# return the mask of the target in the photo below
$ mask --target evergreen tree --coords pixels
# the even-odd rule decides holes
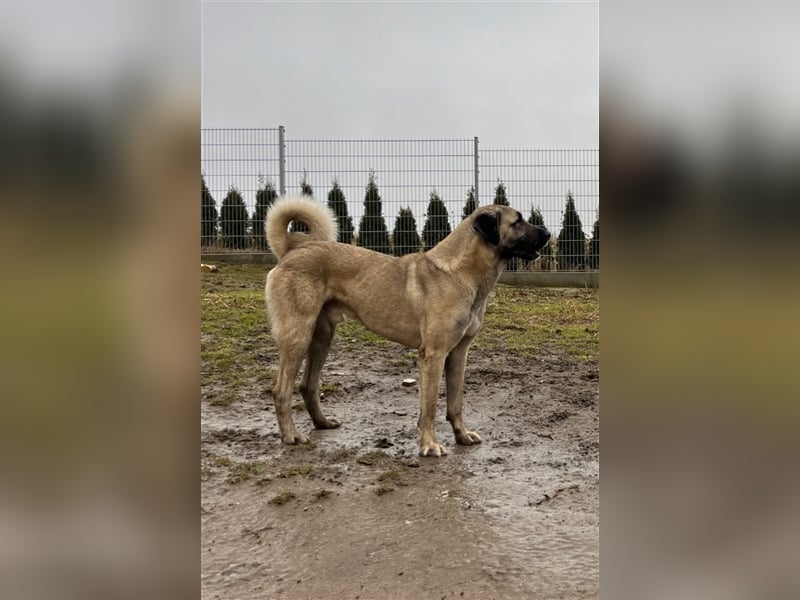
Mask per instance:
[[[304,170],[303,176],[300,182],[301,194],[309,196],[313,198],[314,194],[312,187],[307,180],[307,174]]]
[[[314,195],[313,189],[307,180],[307,174],[304,169],[303,175],[300,182],[301,194],[314,198]],[[308,233],[309,230],[306,224],[299,221],[293,221],[290,227],[290,232],[299,232]]]
[[[498,177],[498,184],[495,189],[495,197],[492,204],[504,206],[509,206],[509,202],[507,198],[506,189],[502,181]],[[511,271],[518,271],[522,265],[522,259],[513,258],[507,263],[506,270]]]
[[[218,213],[215,202],[208,188],[203,175],[201,174],[202,191],[201,192],[201,246],[212,246],[216,243],[217,237],[217,233]]]
[[[494,205],[510,206],[506,195],[506,189],[503,183],[498,178],[498,184],[495,190],[495,197],[493,203]]]
[[[542,228],[546,230],[547,229],[542,215],[540,209],[537,207],[532,206],[530,214],[527,222],[531,225]]]
[[[553,255],[553,245],[555,241],[553,237],[547,243],[539,252],[540,256],[538,264],[542,271],[549,271],[552,269]],[[531,207],[531,214],[528,220],[530,224],[547,229],[545,225],[543,217],[538,207]]]
[[[557,249],[557,256],[559,270],[583,270],[585,266],[585,245],[586,239],[579,216],[575,208],[574,199],[571,192],[567,193],[566,205],[562,220],[562,228],[558,236]]]
[[[467,196],[463,210],[462,220],[466,219],[477,207],[477,202],[475,198],[475,190],[473,186],[467,191]]]
[[[527,222],[531,225],[545,229],[547,229],[544,223],[543,217],[538,207],[531,206],[530,214]],[[516,268],[512,270],[528,270],[533,261],[520,258],[515,258],[511,261],[516,263]],[[539,251],[540,256],[544,257],[545,250],[549,249],[549,245]]]
[[[353,239],[354,233],[352,218],[349,214],[345,197],[337,179],[334,179],[332,188],[328,194],[328,206],[333,212],[336,217],[338,224],[338,241],[344,243],[351,244]]]
[[[422,244],[420,237],[417,231],[417,223],[410,208],[401,208],[398,218],[396,219],[393,234],[393,252],[395,256],[401,256],[420,251]]]
[[[248,238],[247,233],[247,228],[249,219],[245,203],[236,187],[231,186],[225,198],[222,203],[220,214],[220,224],[224,247],[240,249],[247,247]]]
[[[364,200],[364,213],[359,226],[358,245],[373,250],[387,254],[391,254],[391,250],[386,223],[382,214],[382,202],[375,179],[375,173],[370,171],[369,178]]]
[[[557,247],[557,238],[552,235],[550,239],[547,243],[539,252],[540,256],[539,263],[541,271],[551,271],[555,269],[554,247]]]
[[[278,196],[277,192],[272,181],[268,179],[261,179],[261,185],[256,194],[256,204],[252,219],[252,230],[254,247],[261,250],[266,250],[268,246],[265,229],[265,221],[268,210],[275,202]]]
[[[426,251],[431,249],[451,232],[447,209],[443,202],[434,189],[431,193],[426,215],[426,220],[423,229],[422,236]]]
[[[593,226],[591,241],[589,242],[588,265],[590,269],[599,270],[599,251],[600,247],[599,234],[599,213]]]

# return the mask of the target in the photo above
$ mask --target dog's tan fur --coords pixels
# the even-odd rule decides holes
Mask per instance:
[[[476,432],[467,430],[462,417],[464,369],[469,348],[482,323],[488,294],[511,256],[534,257],[550,236],[546,231],[526,223],[515,209],[495,205],[479,208],[433,249],[396,258],[355,246],[336,243],[336,222],[330,210],[305,196],[280,199],[268,213],[266,227],[269,245],[280,261],[267,277],[266,296],[272,332],[279,349],[279,368],[273,395],[282,441],[288,444],[307,443],[308,437],[296,430],[291,414],[290,401],[294,383],[304,357],[307,361],[300,389],[316,429],[338,428],[339,422],[322,414],[319,401],[319,379],[337,324],[346,316],[356,318],[372,331],[391,340],[419,350],[420,382],[419,455],[440,456],[448,452],[433,436],[437,396],[443,368],[446,376],[447,416],[458,444],[470,445],[482,441]],[[303,221],[311,231],[307,234],[287,232],[290,221]]]

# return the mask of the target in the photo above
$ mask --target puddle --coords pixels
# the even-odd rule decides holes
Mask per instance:
[[[416,377],[415,369],[397,365],[406,350],[390,346],[365,358],[335,353],[322,378],[336,389],[323,402],[324,411],[344,422],[341,429],[312,433],[313,447],[286,447],[279,443],[272,409],[256,399],[221,408],[203,405],[202,433],[204,457],[202,536],[202,586],[204,598],[396,598],[508,598],[535,597],[596,598],[598,594],[598,463],[597,380],[581,380],[568,365],[533,364],[484,353],[470,358],[466,384],[465,415],[468,425],[481,433],[485,443],[471,447],[455,447],[441,398],[436,433],[451,453],[443,459],[417,458],[417,386],[401,387],[402,378]],[[242,482],[229,483],[230,474],[238,463],[254,472]],[[304,431],[311,428],[306,412],[296,411],[295,420]],[[271,501],[283,494],[290,498],[279,505]]]

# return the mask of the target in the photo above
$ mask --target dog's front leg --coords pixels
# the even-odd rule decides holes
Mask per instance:
[[[477,432],[467,430],[463,420],[463,397],[465,368],[468,353],[473,337],[465,337],[450,353],[445,361],[447,408],[447,419],[451,424],[457,444],[468,445],[480,443],[481,439]]]
[[[439,386],[446,355],[446,351],[434,350],[423,346],[420,350],[420,413],[418,425],[420,436],[420,456],[434,456],[439,457],[447,454],[446,448],[438,443],[435,438],[435,417]]]

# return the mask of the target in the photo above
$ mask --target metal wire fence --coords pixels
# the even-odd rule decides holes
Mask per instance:
[[[264,252],[267,248],[262,222],[271,202],[287,193],[307,193],[330,206],[339,218],[340,240],[396,255],[427,249],[445,237],[475,206],[504,202],[520,211],[531,222],[546,226],[553,235],[552,244],[535,263],[516,260],[509,265],[510,270],[582,270],[599,268],[599,221],[598,150],[500,150],[479,148],[479,138],[380,140],[286,140],[284,127],[272,129],[202,129],[203,213],[201,217],[201,243],[205,252]]]
[[[510,205],[520,210],[530,222],[543,223],[553,234],[551,245],[532,268],[536,270],[556,270],[565,271],[599,269],[599,153],[598,149],[518,150],[505,150],[489,149],[480,151],[480,171],[479,186],[481,197],[488,203],[499,201],[504,194]],[[519,261],[512,263],[511,268],[530,268],[528,264]]]

